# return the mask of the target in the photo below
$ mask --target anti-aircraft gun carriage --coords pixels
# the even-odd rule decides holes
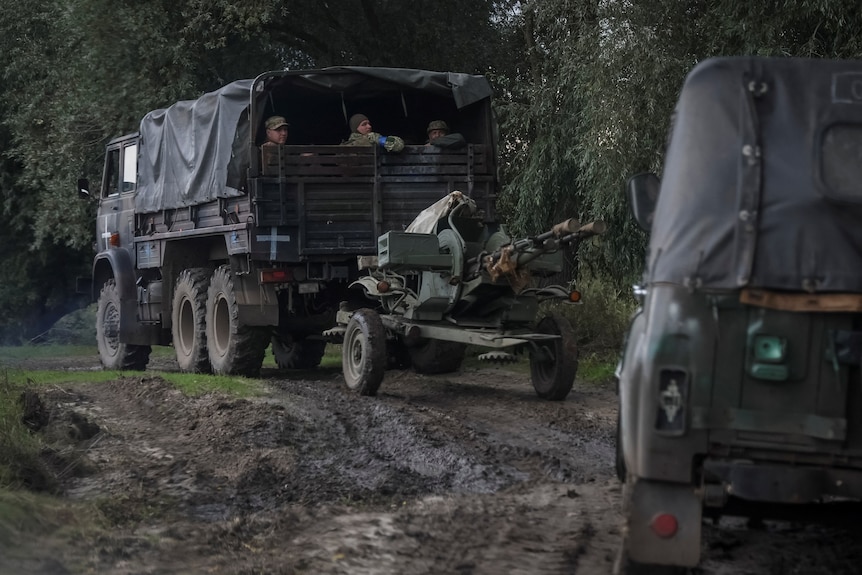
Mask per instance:
[[[337,315],[338,326],[325,334],[343,343],[343,370],[346,386],[362,395],[376,395],[386,368],[412,366],[420,373],[445,373],[459,369],[468,344],[491,350],[479,355],[480,360],[499,362],[516,361],[523,352],[529,356],[532,384],[539,398],[562,401],[571,390],[577,370],[577,348],[574,330],[565,316],[555,312],[536,322],[540,302],[551,300],[578,302],[581,295],[571,287],[556,285],[538,287],[535,280],[562,271],[564,248],[574,249],[582,241],[605,231],[603,221],[582,225],[570,218],[541,235],[513,240],[501,226],[488,224],[474,202],[456,190],[423,212],[405,231],[390,231],[378,237],[378,255],[374,258],[360,258],[360,267],[369,272],[350,286],[361,290],[376,305],[355,309],[341,309]]]

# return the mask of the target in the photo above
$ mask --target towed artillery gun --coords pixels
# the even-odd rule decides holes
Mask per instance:
[[[361,395],[376,395],[386,369],[412,367],[421,374],[447,373],[459,369],[468,345],[490,348],[479,360],[502,362],[515,361],[525,351],[529,356],[532,383],[539,398],[562,401],[572,388],[577,369],[577,349],[574,331],[568,319],[556,312],[536,322],[540,303],[549,300],[580,302],[579,292],[559,285],[537,287],[534,280],[561,272],[564,248],[575,249],[580,242],[605,231],[605,223],[598,221],[582,226],[572,218],[537,236],[514,240],[500,227],[487,224],[474,202],[456,190],[423,212],[404,232],[390,231],[378,237],[378,256],[360,259],[359,266],[369,273],[351,284],[376,304],[358,309],[341,309],[337,314],[338,326],[324,334],[343,343],[343,370],[346,386]]]

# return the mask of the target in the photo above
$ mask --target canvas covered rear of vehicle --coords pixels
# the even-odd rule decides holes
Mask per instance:
[[[485,77],[465,74],[389,68],[337,67],[303,72],[272,72],[256,79],[251,113],[250,192],[255,199],[257,225],[277,227],[282,235],[301,236],[288,258],[325,256],[329,254],[376,254],[377,238],[388,230],[402,230],[424,209],[455,189],[472,198],[483,211],[487,222],[493,221],[497,191],[496,130],[491,110],[491,89]],[[380,146],[342,146],[350,135],[349,118],[361,113],[371,120],[373,131],[384,136],[398,136],[405,144],[403,149],[389,152]],[[444,120],[451,130],[464,136],[464,145],[454,147],[428,146],[428,125],[436,120]],[[264,121],[271,116],[284,116],[290,125],[287,145],[256,148],[265,141]]]
[[[665,504],[683,524],[688,516],[687,537],[699,537],[699,505],[726,510],[726,504],[752,501],[781,504],[821,502],[834,496],[862,498],[862,265],[862,62],[764,58],[719,58],[703,62],[688,75],[675,110],[650,237],[643,305],[630,330],[620,372],[622,461],[630,484],[644,484],[630,492],[628,556],[643,563],[694,565],[700,551],[682,549],[681,536],[659,537],[646,526]]]

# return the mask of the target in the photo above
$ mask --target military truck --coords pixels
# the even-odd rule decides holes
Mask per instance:
[[[862,62],[780,58],[739,57],[704,60],[688,74],[675,108],[661,180],[648,173],[631,178],[628,191],[635,220],[650,233],[644,282],[635,289],[641,306],[631,322],[618,372],[620,408],[617,470],[624,483],[625,536],[617,567],[619,573],[677,572],[700,562],[702,516],[728,514],[752,517],[802,517],[825,506],[862,498],[862,265]]]
[[[498,187],[494,125],[490,86],[483,76],[395,68],[335,67],[316,70],[267,72],[253,79],[236,81],[210,93],[151,112],[142,118],[139,131],[108,142],[102,184],[91,194],[87,179],[77,182],[81,195],[98,195],[97,250],[92,269],[92,294],[98,302],[96,324],[99,355],[105,368],[144,370],[153,345],[173,345],[181,370],[256,375],[270,343],[280,367],[298,368],[318,366],[326,343],[320,332],[335,325],[337,311],[363,295],[347,287],[359,277],[357,256],[376,255],[378,237],[389,230],[403,230],[422,210],[456,189],[476,203],[484,219],[492,223]],[[406,144],[397,154],[378,146],[340,146],[349,134],[348,118],[358,112],[372,119],[375,132],[401,137]],[[426,145],[426,126],[441,119],[463,136],[466,144],[455,149]],[[287,145],[263,146],[265,119],[275,115],[285,117],[290,125]]]

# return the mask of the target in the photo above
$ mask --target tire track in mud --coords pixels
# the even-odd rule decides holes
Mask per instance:
[[[83,457],[66,479],[67,493],[77,501],[97,505],[111,528],[70,536],[51,532],[21,547],[0,558],[0,573],[168,573],[287,574],[509,573],[603,575],[609,573],[620,537],[620,487],[612,472],[617,400],[611,386],[576,387],[565,402],[536,400],[526,375],[490,368],[431,378],[407,372],[388,372],[377,398],[359,397],[347,392],[334,369],[297,372],[305,379],[289,380],[284,373],[267,374],[270,391],[263,398],[239,399],[221,396],[185,397],[152,373],[103,384],[82,384],[46,392],[54,423],[42,436]],[[705,522],[702,565],[692,572],[699,575],[856,573],[861,560],[859,529],[769,522],[761,529],[750,529],[742,522],[723,519],[717,526]]]

